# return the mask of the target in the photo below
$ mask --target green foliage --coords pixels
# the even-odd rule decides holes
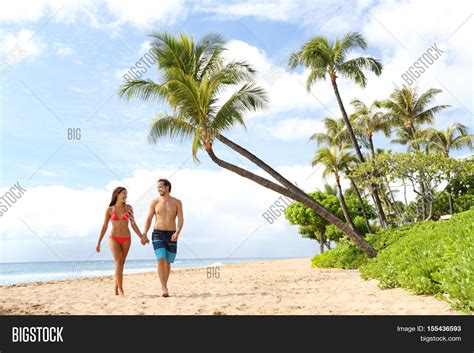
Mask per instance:
[[[459,196],[453,196],[453,213],[458,213],[463,212],[468,210],[474,206],[474,193],[472,194],[463,194]],[[445,192],[435,201],[434,206],[434,211],[433,215],[435,219],[439,219],[439,216],[449,214],[450,211],[449,208],[448,194]]]
[[[394,153],[378,155],[376,159],[370,162],[360,163],[352,170],[351,176],[357,178],[365,177],[362,186],[367,186],[372,183],[383,185],[385,177],[390,182],[407,184],[417,195],[416,200],[412,201],[406,208],[399,204],[399,208],[402,212],[402,219],[398,221],[410,222],[424,217],[416,212],[415,204],[420,210],[422,199],[424,199],[428,209],[430,204],[434,204],[432,218],[438,218],[440,214],[439,206],[448,205],[447,200],[445,203],[437,202],[446,191],[442,190],[443,184],[446,185],[446,190],[452,190],[454,196],[470,190],[474,175],[474,158],[464,159],[464,160],[452,158],[441,154],[427,154],[416,150],[411,153]],[[470,208],[469,198],[458,200],[462,205],[458,207],[456,212],[464,211]]]
[[[299,232],[303,237],[318,240],[322,233],[324,239],[328,239],[334,241],[338,241],[343,237],[343,233],[336,227],[328,222],[318,214],[299,202],[294,202],[289,205],[285,211],[285,217],[292,225],[299,225]],[[343,221],[344,218],[338,197],[318,191],[308,194],[314,199]],[[366,226],[363,218],[360,204],[357,198],[351,194],[346,197],[346,202],[349,213],[355,224],[359,232],[364,235],[367,231]],[[364,199],[364,205],[369,218],[375,218],[375,213],[372,207]]]
[[[312,260],[312,266],[315,267],[331,268],[332,267],[348,269],[354,269],[365,263],[368,258],[365,254],[349,241],[344,238],[338,243],[337,247],[329,251],[322,255],[316,255]],[[411,231],[414,225],[408,225],[398,228],[389,230],[374,234],[367,234],[366,239],[373,248],[378,252],[389,246]],[[329,226],[327,230],[335,228],[334,226]]]
[[[336,268],[353,269],[357,268],[367,261],[368,256],[351,243],[348,239],[343,239],[338,243],[337,247],[326,252],[325,253],[316,255],[312,260],[312,267],[329,268]]]
[[[468,211],[454,215],[452,219],[447,221],[431,221],[408,225],[366,236],[366,240],[378,253],[376,258],[370,259],[346,239],[340,241],[338,246],[322,255],[316,255],[312,260],[312,267],[330,267],[350,269],[359,268],[363,279],[373,278],[379,280],[379,286],[383,288],[403,287],[417,294],[426,294],[435,295],[450,302],[453,307],[468,312],[474,310],[474,208]]]
[[[376,258],[367,260],[365,264],[360,267],[362,278],[374,278],[379,280],[379,285],[384,288],[403,287],[417,294],[428,294],[442,296],[451,303],[453,307],[469,312],[474,309],[474,209],[455,215],[450,221],[424,222],[417,224],[406,234],[380,252]]]

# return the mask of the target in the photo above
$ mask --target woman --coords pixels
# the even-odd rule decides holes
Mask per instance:
[[[133,210],[131,206],[126,204],[127,190],[123,187],[118,187],[113,191],[111,201],[109,206],[105,212],[105,218],[96,249],[97,252],[100,252],[100,244],[107,230],[109,220],[112,220],[112,230],[108,241],[115,261],[115,294],[124,296],[123,285],[123,273],[124,265],[131,243],[131,237],[128,222],[130,220],[133,230],[142,240],[143,236],[135,222],[133,214]]]

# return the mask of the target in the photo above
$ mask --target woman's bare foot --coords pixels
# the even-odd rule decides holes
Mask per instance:
[[[162,297],[169,297],[169,293],[167,288],[162,288]]]
[[[115,295],[119,295],[118,287],[119,286],[115,285]]]
[[[123,289],[118,289],[118,295],[121,296],[125,296]]]

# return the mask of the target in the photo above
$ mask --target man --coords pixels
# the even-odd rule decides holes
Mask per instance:
[[[175,259],[177,250],[177,242],[184,223],[182,205],[181,201],[175,198],[170,195],[171,189],[171,183],[165,179],[159,179],[157,183],[157,189],[160,196],[151,202],[144,230],[144,242],[148,241],[147,233],[150,227],[154,215],[156,218],[152,235],[152,242],[154,250],[158,263],[158,272],[162,288],[162,297],[169,297],[169,292],[167,287],[168,279],[170,274],[171,266]],[[176,228],[176,217],[178,222]]]

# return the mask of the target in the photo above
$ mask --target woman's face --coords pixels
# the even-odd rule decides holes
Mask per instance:
[[[124,203],[125,203],[127,196],[127,190],[123,189],[125,190],[123,190],[118,194],[117,199],[119,202]]]

